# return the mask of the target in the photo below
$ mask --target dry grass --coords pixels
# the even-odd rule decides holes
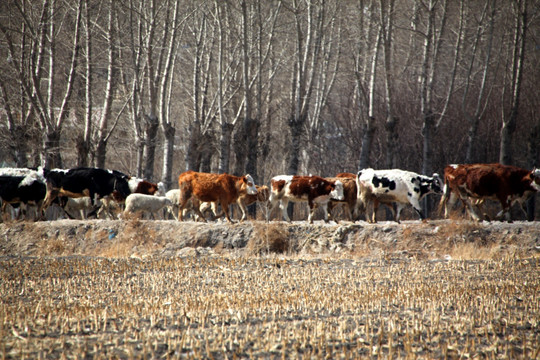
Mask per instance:
[[[533,358],[538,355],[540,332],[540,304],[537,297],[540,292],[539,262],[535,260],[469,261],[436,262],[422,261],[367,261],[356,259],[289,259],[274,257],[242,258],[194,257],[170,259],[158,258],[146,260],[89,258],[1,259],[0,269],[0,357],[9,359],[32,358],[214,358],[486,358]]]
[[[253,234],[248,241],[247,248],[247,254],[256,255],[268,253],[280,253],[278,254],[287,253],[290,249],[290,244],[289,235],[287,229],[280,224],[272,223],[261,223],[255,225]]]

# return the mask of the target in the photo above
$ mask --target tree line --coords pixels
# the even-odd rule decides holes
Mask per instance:
[[[427,174],[441,171],[447,163],[498,162],[530,168],[539,163],[540,125],[538,86],[540,82],[539,1],[393,0],[250,0],[228,1],[142,0],[7,0],[0,2],[0,161],[4,166],[87,167],[115,168],[172,187],[178,174],[187,169],[210,172],[250,173],[258,184],[277,174],[317,174],[325,176],[366,167],[407,169]]]

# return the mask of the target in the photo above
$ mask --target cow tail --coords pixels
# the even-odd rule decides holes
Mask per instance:
[[[449,187],[445,177],[445,182],[443,188],[443,194],[439,203],[437,211],[439,216],[441,216],[443,214],[443,210],[445,207],[448,201],[450,194],[451,191],[450,186]]]

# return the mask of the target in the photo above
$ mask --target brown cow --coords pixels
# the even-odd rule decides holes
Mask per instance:
[[[183,209],[187,208],[190,201],[193,203],[193,209],[203,220],[204,217],[200,210],[198,205],[202,202],[209,202],[218,203],[223,210],[228,221],[232,222],[229,213],[229,205],[237,201],[239,197],[245,194],[256,194],[257,190],[251,176],[247,175],[240,177],[227,174],[219,174],[195,172],[190,170],[181,174],[178,179],[180,192],[178,218],[183,221]]]
[[[481,164],[449,165],[445,167],[444,184],[444,192],[439,205],[439,209],[445,208],[445,217],[448,217],[449,210],[459,197],[466,206],[471,217],[479,222],[480,218],[474,209],[474,205],[471,198],[479,205],[486,199],[494,199],[500,202],[502,209],[496,216],[501,219],[503,214],[509,222],[511,220],[510,209],[512,204],[517,202],[521,205],[533,194],[540,190],[540,170],[536,169],[531,171],[517,167],[495,163],[496,164]]]
[[[257,190],[257,194],[243,194],[238,198],[237,203],[242,213],[240,221],[244,221],[247,217],[246,213],[247,211],[247,206],[257,202],[263,203],[265,208],[268,201],[270,192],[269,188],[265,185],[260,186],[255,184]],[[218,218],[224,215],[223,212],[218,213],[217,208],[214,203],[205,202],[200,204],[199,209],[204,214],[211,209],[212,213],[212,219]]]
[[[257,194],[246,194],[248,193],[242,195],[238,198],[237,203],[240,208],[242,213],[242,217],[240,221],[246,220],[246,216],[247,206],[257,202],[263,203],[265,208],[269,199],[270,193],[268,186],[264,185],[260,186],[256,185],[257,190]]]
[[[300,176],[282,175],[271,178],[270,210],[267,215],[267,219],[279,202],[284,219],[289,222],[291,221],[287,213],[287,206],[289,201],[300,202],[308,202],[310,209],[308,219],[309,223],[313,223],[313,214],[316,208],[315,203],[323,207],[325,220],[328,223],[328,212],[327,207],[328,201],[332,198],[339,200],[344,200],[343,189],[343,183],[339,180],[335,181],[330,181],[318,176]]]
[[[326,178],[327,180],[334,181],[340,180],[343,184],[343,191],[344,199],[342,200],[330,199],[328,206],[328,210],[329,216],[337,222],[337,221],[332,215],[333,209],[341,205],[343,205],[344,210],[349,220],[354,221],[358,220],[358,211],[360,207],[361,203],[358,199],[357,193],[356,175],[349,173],[339,173],[336,177],[330,178]]]

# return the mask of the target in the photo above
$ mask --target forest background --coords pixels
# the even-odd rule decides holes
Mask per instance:
[[[540,132],[540,30],[540,1],[534,0],[418,0],[331,0],[197,0],[7,0],[0,2],[0,166],[91,167],[112,168],[174,188],[176,176],[187,169],[253,175],[257,183],[266,183],[277,174],[315,174],[327,177],[368,167],[406,169],[426,174],[441,173],[448,163],[497,162],[531,168],[539,164]]]

